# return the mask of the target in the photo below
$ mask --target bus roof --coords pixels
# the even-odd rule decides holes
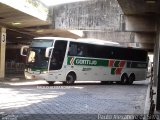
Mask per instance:
[[[116,42],[109,41],[103,40],[92,38],[83,38],[75,39],[71,38],[57,37],[38,37],[33,39],[38,40],[39,39],[50,40],[48,39],[53,40],[63,40],[75,42],[86,43],[91,44],[102,45],[106,46],[104,45],[109,46],[117,47],[126,48],[132,49],[145,50],[143,48],[129,47],[123,46]]]
[[[33,39],[40,39],[49,40],[47,39],[56,40],[70,40],[68,41],[72,40],[76,40],[72,38],[57,37],[37,37]]]
[[[78,42],[87,43],[91,44],[106,45],[114,45],[119,46],[120,44],[116,42],[102,40],[98,39],[90,38],[84,38],[74,39],[70,38],[56,37],[38,37],[33,39],[42,39],[46,40],[44,39],[48,40],[46,39],[60,40],[64,40]]]
[[[77,41],[87,43],[89,43],[101,45],[114,45],[119,46],[120,44],[116,42],[109,41],[97,39],[91,38],[79,38],[81,39],[77,39]]]

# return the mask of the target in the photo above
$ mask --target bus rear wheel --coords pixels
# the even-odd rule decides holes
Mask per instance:
[[[133,83],[135,80],[135,75],[133,74],[132,73],[129,77],[128,81],[128,85],[134,84]]]
[[[101,84],[103,85],[107,84],[105,85],[109,84],[107,85],[113,84],[113,81],[101,81]]]
[[[66,81],[62,83],[69,85],[70,85],[74,84],[75,80],[76,80],[76,78],[75,74],[71,73],[69,73],[66,78]]]
[[[53,85],[54,83],[54,81],[47,81],[49,85]]]
[[[126,84],[127,84],[129,79],[128,78],[127,74],[123,74],[121,78],[121,84],[125,85]]]

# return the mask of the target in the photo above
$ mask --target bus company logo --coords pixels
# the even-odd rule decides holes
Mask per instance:
[[[76,63],[75,61],[76,65],[87,65],[96,66],[97,65],[97,61],[95,60],[89,60],[85,59],[87,60],[83,59],[76,59]]]
[[[74,57],[72,57],[70,61],[70,64],[73,65],[74,65]]]

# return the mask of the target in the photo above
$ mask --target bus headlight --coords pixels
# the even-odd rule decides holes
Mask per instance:
[[[47,71],[43,71],[40,73],[45,74],[47,73]]]

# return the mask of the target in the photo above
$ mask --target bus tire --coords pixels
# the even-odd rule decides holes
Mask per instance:
[[[116,84],[121,84],[121,81],[117,81]]]
[[[76,77],[75,73],[69,73],[66,78],[66,81],[63,83],[69,85],[75,84],[74,83],[76,79]]]
[[[113,84],[113,81],[101,81],[101,84],[104,85],[106,84],[107,85]]]
[[[134,84],[133,83],[135,80],[135,74],[131,74],[129,77],[128,81],[128,85]]]
[[[127,84],[128,80],[128,75],[127,74],[123,74],[121,77],[121,84],[123,85]]]
[[[49,85],[53,85],[54,83],[54,81],[47,81]]]

